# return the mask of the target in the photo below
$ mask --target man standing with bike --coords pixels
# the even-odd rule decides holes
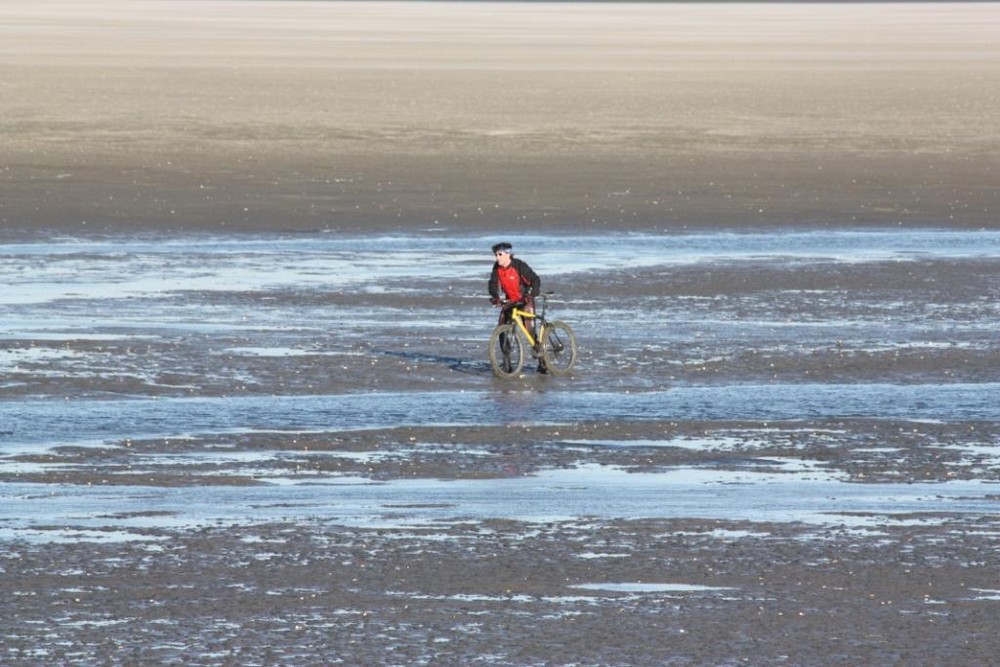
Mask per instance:
[[[498,306],[502,305],[501,292],[506,301],[513,303],[522,302],[526,311],[534,312],[534,297],[540,293],[541,280],[526,262],[513,256],[511,243],[503,242],[491,246],[496,260],[493,266],[489,282],[488,289],[493,305]],[[509,321],[509,309],[503,308],[498,324],[503,324]]]
[[[491,246],[495,259],[488,285],[491,302],[494,306],[501,306],[508,302],[502,309],[497,324],[507,324],[510,320],[510,307],[517,303],[523,303],[523,310],[534,313],[534,299],[540,292],[541,280],[526,262],[513,256],[512,245],[507,242],[501,242]],[[544,364],[540,359],[539,372],[545,372]],[[534,321],[531,319],[532,335],[535,336]]]

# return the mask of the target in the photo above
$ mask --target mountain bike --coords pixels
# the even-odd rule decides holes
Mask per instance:
[[[571,371],[577,359],[577,342],[572,328],[563,321],[548,321],[545,316],[548,298],[554,292],[546,292],[540,295],[540,309],[534,313],[525,310],[523,301],[502,303],[500,307],[510,310],[509,322],[497,325],[491,335],[489,343],[489,357],[494,374],[503,378],[514,377],[520,373],[529,355],[539,360],[539,370],[554,375],[565,375]],[[536,338],[529,324],[533,319],[535,324]]]

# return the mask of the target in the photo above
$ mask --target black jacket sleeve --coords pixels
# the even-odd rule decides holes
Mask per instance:
[[[500,298],[500,290],[498,272],[499,264],[494,263],[488,285],[488,291],[491,299],[496,299]]]
[[[515,258],[511,261],[517,269],[523,283],[527,288],[527,296],[535,297],[540,293],[541,283],[540,277],[535,273],[527,263],[519,259]]]

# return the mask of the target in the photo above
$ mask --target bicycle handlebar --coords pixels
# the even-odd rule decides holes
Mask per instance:
[[[500,307],[506,307],[510,305],[524,304],[526,299],[516,300],[511,300],[505,299],[497,302],[496,304]],[[540,292],[538,296],[544,299],[554,295],[556,293],[553,291],[546,291],[544,292]]]

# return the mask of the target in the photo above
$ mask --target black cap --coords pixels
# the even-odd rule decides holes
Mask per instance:
[[[507,242],[502,242],[492,245],[492,251],[495,255],[498,252],[503,251],[509,253],[512,251],[512,245]]]

